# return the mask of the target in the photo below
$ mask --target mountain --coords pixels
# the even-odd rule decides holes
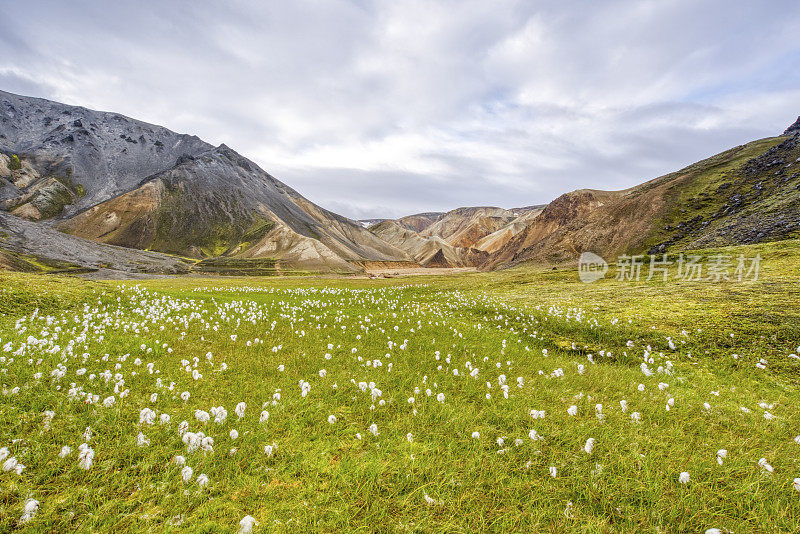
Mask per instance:
[[[320,208],[225,145],[215,147],[195,137],[181,134],[120,115],[0,92],[0,208],[33,222],[51,218],[56,227],[75,236],[104,243],[197,258],[223,256],[233,259],[268,258],[287,268],[352,271],[371,261],[383,262],[410,261],[409,255],[376,237],[354,221]]]
[[[402,217],[397,221],[402,224],[411,228],[418,232],[421,232],[436,222],[444,216],[444,212],[425,212]]]
[[[411,228],[393,220],[386,220],[370,228],[373,233],[383,240],[408,253],[414,261],[425,267],[460,267],[480,265],[488,259],[488,253],[471,248],[453,246],[439,236],[424,236]]]
[[[782,136],[758,140],[726,151],[677,171],[623,191],[580,190],[565,194],[552,202],[521,231],[499,249],[481,266],[486,270],[527,262],[550,263],[574,262],[583,251],[591,251],[611,260],[621,254],[658,253],[688,249],[786,239],[800,236],[800,130],[793,125]]]
[[[516,216],[510,211],[495,207],[464,207],[447,212],[440,218],[419,233],[424,236],[438,236],[451,245],[458,247],[472,247],[481,239],[495,232],[514,220]]]

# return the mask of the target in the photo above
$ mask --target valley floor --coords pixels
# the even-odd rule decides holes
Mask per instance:
[[[251,523],[255,531],[564,532],[800,532],[800,242],[786,242],[701,252],[702,256],[759,254],[761,270],[757,279],[709,281],[616,281],[617,268],[595,283],[582,284],[575,269],[518,268],[499,272],[370,279],[336,278],[177,278],[111,282],[44,275],[0,274],[0,532],[25,527],[35,531],[231,531]]]

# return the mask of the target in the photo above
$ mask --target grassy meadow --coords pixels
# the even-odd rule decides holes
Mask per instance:
[[[590,285],[579,282],[576,269],[526,267],[490,273],[381,279],[278,277],[183,278],[105,283],[50,275],[0,273],[0,531],[231,532],[478,532],[773,532],[800,532],[800,241],[701,252],[762,256],[761,272],[757,281],[616,281],[613,267],[607,277]]]

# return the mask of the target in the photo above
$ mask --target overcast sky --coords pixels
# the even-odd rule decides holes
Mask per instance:
[[[781,132],[800,115],[800,1],[507,1],[354,1],[180,2],[34,2],[27,0],[0,3],[0,89],[123,114],[197,136],[216,145],[224,142],[320,205],[353,218],[385,217],[474,205],[521,206],[548,202],[563,192],[579,188],[623,189],[739,144]]]

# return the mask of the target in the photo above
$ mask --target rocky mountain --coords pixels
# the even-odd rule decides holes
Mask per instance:
[[[376,237],[354,221],[320,208],[225,145],[216,148],[198,139],[112,113],[105,113],[0,91],[0,208],[28,220],[52,219],[57,228],[75,236],[109,244],[192,257],[268,258],[293,269],[356,270],[366,261],[410,261],[409,255]]]
[[[424,236],[415,230],[394,220],[386,220],[370,228],[372,232],[383,240],[408,253],[419,264],[426,267],[457,267],[476,266],[485,262],[488,258],[488,253],[470,247],[457,247],[452,245],[439,236]]]
[[[513,221],[516,217],[513,213],[502,208],[492,207],[464,207],[447,212],[443,216],[420,232],[424,236],[437,236],[453,246],[469,248],[474,246],[481,239],[495,232]]]
[[[784,135],[793,135],[796,133],[800,132],[800,117],[798,117],[797,121],[790,126],[784,131]]]
[[[565,194],[552,202],[521,231],[499,249],[481,266],[485,269],[495,269],[525,262],[552,263],[575,262],[582,251],[591,251],[612,259],[621,254],[657,253],[687,249],[747,243],[800,237],[800,132],[793,126],[782,136],[760,140],[736,147],[673,173],[660,177],[624,191],[581,190]]]
[[[442,212],[425,212],[402,217],[397,221],[402,224],[411,228],[418,232],[421,232],[442,218],[445,214]]]

